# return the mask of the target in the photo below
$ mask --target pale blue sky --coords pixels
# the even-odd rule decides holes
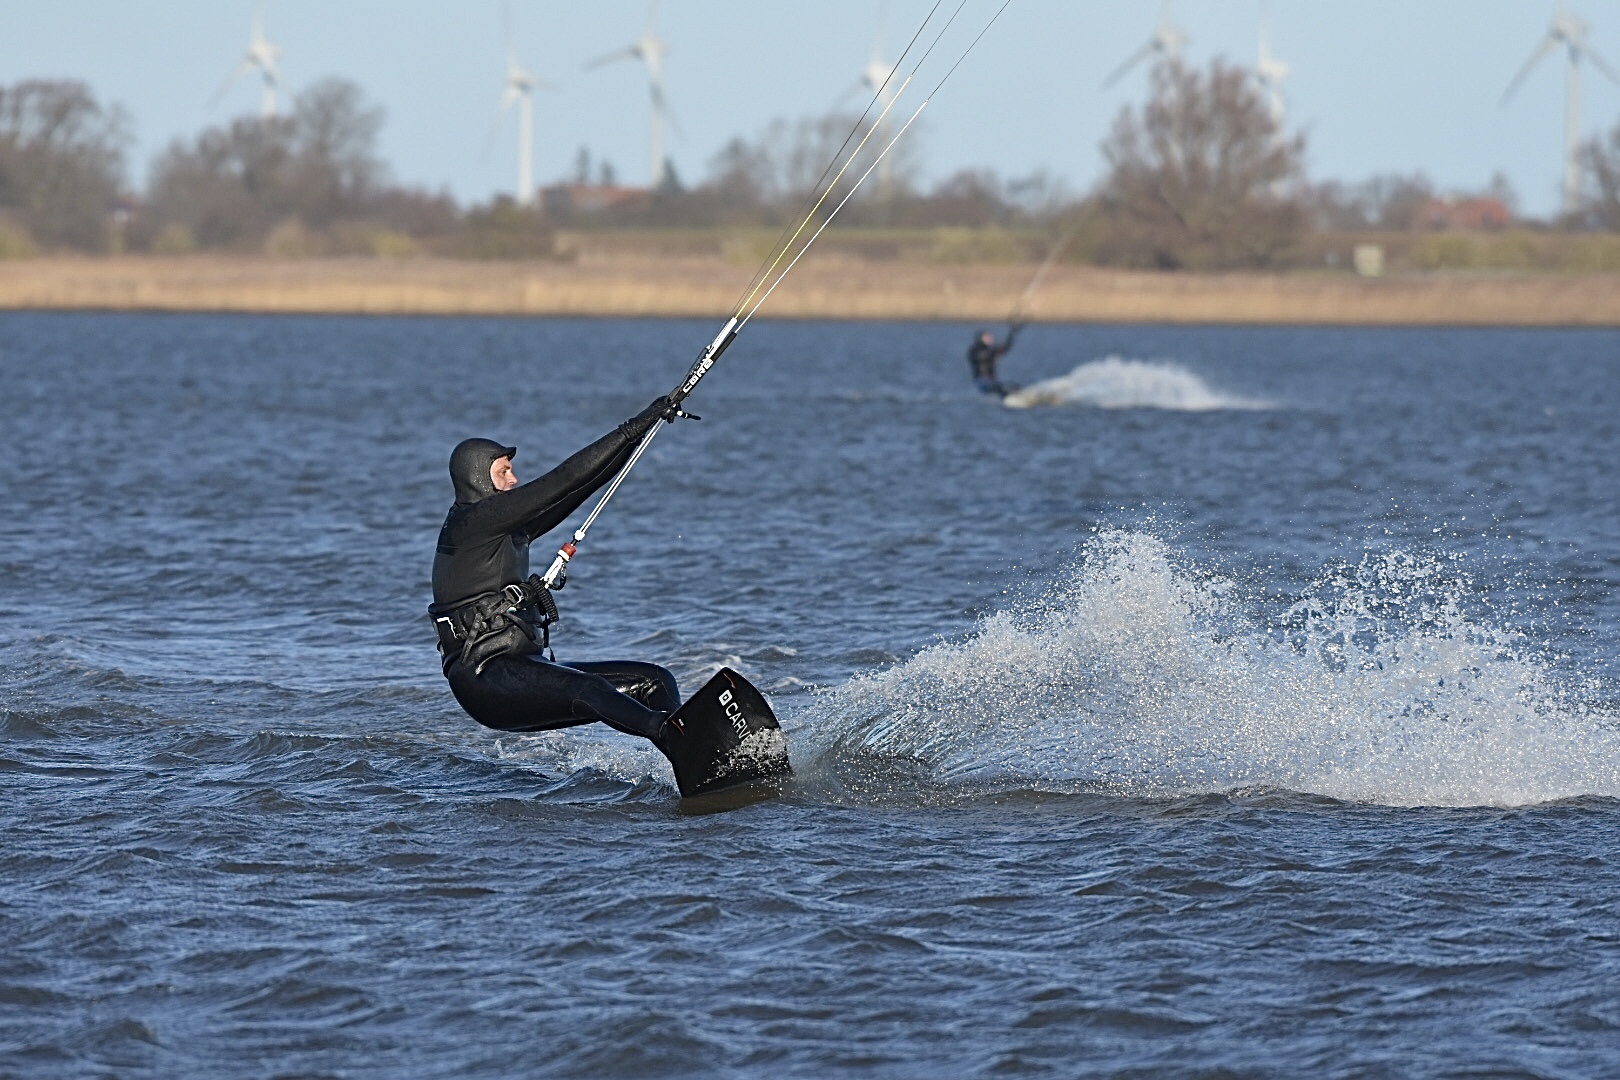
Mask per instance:
[[[1292,65],[1288,120],[1308,133],[1312,176],[1357,179],[1376,172],[1424,170],[1445,186],[1481,187],[1497,169],[1509,175],[1528,213],[1547,214],[1558,205],[1565,87],[1563,57],[1550,58],[1505,109],[1497,106],[1501,92],[1547,30],[1554,0],[1248,0],[1178,0],[1173,13],[1190,35],[1189,59],[1201,65],[1217,54],[1252,64],[1263,6],[1269,10],[1274,52]],[[480,200],[512,184],[516,149],[511,122],[484,151],[501,88],[504,49],[500,0],[265,0],[267,35],[283,48],[282,73],[293,90],[329,73],[351,78],[388,111],[382,146],[400,180]],[[1142,71],[1105,91],[1101,79],[1153,32],[1161,5],[1141,0],[1016,0],[929,112],[918,150],[929,178],[977,164],[1016,176],[1044,167],[1083,190],[1099,175],[1098,145],[1119,107],[1144,95]],[[663,0],[657,18],[669,46],[668,89],[681,129],[668,146],[682,177],[695,180],[730,135],[755,133],[773,118],[825,111],[853,83],[880,33],[892,58],[931,0]],[[0,4],[0,83],[31,76],[79,76],[130,111],[135,123],[134,179],[142,181],[150,158],[173,138],[257,108],[257,87],[246,79],[217,106],[210,101],[246,45],[253,7],[249,0],[7,0]],[[511,0],[519,59],[559,87],[537,96],[537,175],[542,182],[567,173],[581,144],[612,161],[623,178],[638,181],[647,175],[646,83],[630,63],[585,72],[584,61],[632,41],[648,16],[645,0]],[[1570,0],[1592,27],[1592,45],[1620,66],[1620,2]],[[1620,121],[1620,89],[1587,68],[1584,128],[1594,134]],[[986,18],[997,0],[971,0],[963,19]]]

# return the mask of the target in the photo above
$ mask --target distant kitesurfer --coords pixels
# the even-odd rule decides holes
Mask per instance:
[[[520,485],[511,465],[517,448],[486,439],[467,439],[455,447],[448,463],[456,497],[439,535],[432,575],[434,601],[429,610],[435,621],[444,673],[458,702],[479,724],[505,731],[540,731],[601,721],[620,731],[658,741],[666,716],[681,705],[676,680],[668,670],[651,663],[624,661],[558,663],[544,656],[556,607],[537,577],[529,577],[528,544],[562,523],[626,464],[640,440],[654,426],[682,414],[667,395],[535,480]]]
[[[976,387],[983,393],[1005,396],[1010,390],[999,381],[996,369],[999,359],[1011,349],[1023,324],[1014,323],[1009,326],[1007,336],[1003,342],[997,343],[990,330],[980,330],[968,352],[968,358]]]

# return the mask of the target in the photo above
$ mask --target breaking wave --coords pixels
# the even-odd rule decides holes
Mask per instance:
[[[1044,380],[1008,394],[1003,403],[1010,408],[1027,408],[1039,406],[1081,405],[1110,409],[1150,408],[1174,411],[1254,410],[1271,408],[1271,403],[1221,393],[1208,385],[1199,376],[1174,363],[1163,361],[1139,361],[1113,356],[1079,365],[1066,375]]]
[[[1073,574],[1039,602],[989,616],[962,642],[937,644],[894,668],[829,689],[794,759],[808,758],[803,782],[877,794],[923,785],[973,792],[1027,790],[1157,797],[1268,787],[1384,805],[1523,805],[1582,795],[1620,795],[1620,728],[1609,706],[1594,705],[1596,685],[1572,686],[1529,641],[1462,612],[1471,589],[1456,559],[1374,554],[1330,574],[1288,611],[1260,623],[1231,597],[1230,584],[1182,569],[1164,541],[1141,532],[1111,531],[1094,538]]]

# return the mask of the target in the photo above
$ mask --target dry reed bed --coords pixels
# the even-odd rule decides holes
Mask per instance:
[[[747,285],[752,268],[714,258],[595,257],[573,263],[467,262],[434,259],[281,261],[272,259],[191,256],[0,261],[0,309],[472,315],[676,316],[719,317],[729,311]],[[1029,306],[1029,316],[1043,321],[1100,322],[1394,325],[1620,326],[1620,275],[1491,277],[1434,276],[1371,280],[1315,275],[1179,275],[1055,267]],[[786,318],[1001,320],[1025,286],[1032,268],[1020,265],[947,266],[808,258],[772,298],[762,314]]]

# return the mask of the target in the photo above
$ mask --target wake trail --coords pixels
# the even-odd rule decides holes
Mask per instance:
[[[1009,408],[1076,405],[1110,409],[1154,409],[1189,412],[1228,410],[1263,410],[1275,407],[1269,402],[1226,394],[1209,386],[1201,377],[1179,365],[1168,361],[1143,361],[1114,356],[1078,365],[1069,374],[1045,380],[1009,393],[1002,401]]]

